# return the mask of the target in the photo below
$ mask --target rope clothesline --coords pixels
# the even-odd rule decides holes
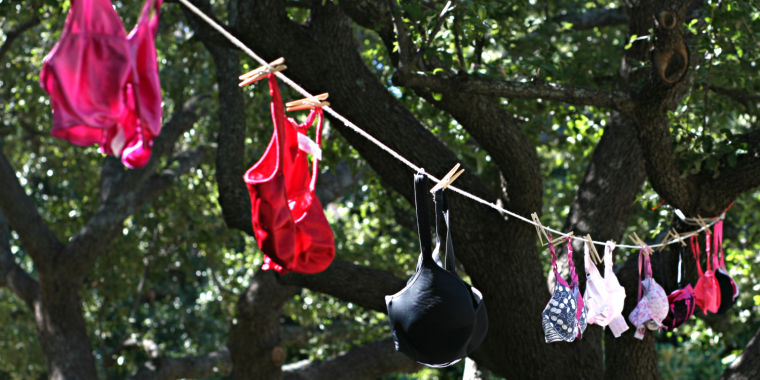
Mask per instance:
[[[422,173],[435,183],[440,183],[441,180],[430,174],[421,167],[416,165],[405,157],[359,127],[329,106],[322,106],[323,110],[342,122],[347,127],[368,140],[416,172]],[[273,69],[268,62],[258,55],[246,45],[194,5],[188,0],[177,0],[216,30],[236,46],[260,64],[269,70]],[[447,188],[467,198],[532,225],[536,227],[540,227],[561,237],[569,237],[575,240],[589,242],[586,238],[576,236],[536,223],[532,220],[472,194],[453,185],[449,185]],[[647,247],[656,248],[680,242],[689,237],[700,233],[725,217],[725,212],[719,216],[708,220],[705,225],[698,229],[680,236],[680,240],[675,238],[666,242],[651,245]],[[275,72],[275,76],[307,98],[312,98],[315,96],[281,72]],[[634,249],[645,249],[640,245],[619,244],[615,247]],[[592,244],[604,246],[606,242],[591,240]]]

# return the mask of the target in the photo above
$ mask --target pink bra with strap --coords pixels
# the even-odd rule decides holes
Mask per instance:
[[[592,260],[589,253],[588,245],[584,245],[584,259],[587,277],[586,288],[583,298],[587,308],[588,323],[596,324],[603,327],[609,326],[614,336],[618,337],[629,328],[622,314],[625,298],[625,290],[620,284],[612,268],[612,252],[615,246],[614,242],[608,241],[605,246],[604,261],[604,277],[602,277]]]
[[[649,256],[652,250],[646,247],[639,251],[638,263],[639,267],[639,277],[641,276],[642,264],[642,258],[644,263],[645,273],[644,279],[639,281],[638,296],[638,304],[629,315],[630,322],[637,328],[634,337],[638,339],[643,339],[646,329],[655,330],[664,327],[662,323],[668,313],[668,301],[667,296],[663,288],[656,282],[652,276],[651,262]]]

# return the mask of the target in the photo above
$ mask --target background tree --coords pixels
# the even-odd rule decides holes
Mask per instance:
[[[192,1],[265,58],[287,57],[287,74],[313,93],[328,91],[335,109],[412,161],[438,176],[460,161],[468,168],[456,185],[524,216],[538,210],[544,223],[603,239],[621,240],[627,231],[651,231],[650,240],[674,224],[681,232],[694,228],[671,217],[674,207],[691,216],[714,216],[736,201],[727,221],[728,259],[743,291],[739,304],[725,316],[701,317],[674,333],[652,334],[638,342],[630,331],[618,340],[591,325],[582,340],[569,344],[544,344],[539,314],[549,298],[546,250],[537,246],[533,227],[459,196],[450,197],[454,237],[463,270],[486,297],[490,322],[488,339],[472,356],[477,365],[505,378],[607,378],[750,377],[758,372],[757,340],[759,298],[751,289],[758,279],[756,210],[760,201],[760,134],[755,113],[759,98],[756,72],[760,11],[750,3],[672,0],[612,3],[567,1],[451,1],[452,8],[433,1]],[[267,89],[239,90],[236,75],[257,65],[181,5],[168,1],[163,8],[158,44],[166,123],[147,167],[127,172],[115,159],[49,137],[50,104],[37,83],[41,60],[57,39],[68,11],[68,2],[31,0],[0,4],[4,41],[0,49],[0,78],[3,109],[0,154],[0,377],[54,379],[224,377],[241,378],[366,378],[421,369],[414,362],[392,350],[382,296],[398,291],[415,265],[417,247],[410,170],[342,124],[330,119],[318,191],[336,235],[337,260],[321,275],[278,275],[258,270],[262,257],[250,235],[250,205],[241,175],[262,153],[271,134]],[[635,294],[637,272],[629,251],[617,250],[618,274],[628,294]],[[674,285],[675,255],[666,250],[654,256],[655,276],[666,288]],[[128,27],[134,24],[141,3],[133,2],[117,7]],[[462,365],[440,371],[422,370],[421,376],[454,377]],[[634,307],[636,297],[627,297],[625,316]],[[649,211],[661,199],[669,206]],[[283,86],[285,97],[301,97]]]

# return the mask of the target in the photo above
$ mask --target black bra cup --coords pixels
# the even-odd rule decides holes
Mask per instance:
[[[735,301],[734,294],[735,296],[735,289],[730,276],[721,268],[715,269],[715,277],[719,285],[721,299],[717,314],[721,314],[725,312],[732,307]]]
[[[436,215],[436,248],[432,252],[429,236],[430,228],[428,218],[429,211],[426,199],[426,178],[422,175],[415,175],[415,196],[421,251],[416,272],[408,282],[406,287],[394,295],[386,296],[386,304],[393,337],[396,349],[424,365],[431,367],[445,367],[456,363],[479,346],[486,336],[488,325],[487,312],[480,292],[459,278],[454,268],[455,260],[449,227],[448,211],[442,189],[435,193]],[[446,231],[444,262],[440,259],[441,233],[444,227],[438,223],[439,219],[443,219]]]

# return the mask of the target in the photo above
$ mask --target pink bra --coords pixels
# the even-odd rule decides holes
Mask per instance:
[[[52,135],[80,146],[99,144],[102,153],[121,156],[123,164],[131,169],[144,166],[150,158],[153,140],[160,132],[162,120],[161,93],[154,40],[158,27],[159,10],[163,0],[146,0],[142,13],[135,28],[127,35],[121,20],[109,0],[72,0],[70,10],[60,39],[45,58],[40,76],[40,83],[44,90],[49,93],[53,115]]]
[[[614,336],[618,337],[629,328],[622,314],[625,298],[625,290],[620,284],[612,268],[612,251],[616,244],[609,240],[605,246],[604,259],[605,269],[603,278],[592,260],[589,253],[588,245],[584,245],[584,259],[587,278],[585,291],[583,298],[587,308],[588,323],[596,324],[603,327],[609,326]]]
[[[662,322],[668,314],[668,301],[667,296],[664,290],[652,277],[652,273],[651,264],[649,256],[652,250],[646,247],[639,251],[638,265],[639,263],[639,277],[641,276],[642,262],[642,255],[645,268],[645,278],[639,282],[638,299],[638,304],[629,315],[629,320],[636,328],[635,338],[639,339],[643,339],[646,329],[657,330],[663,327]],[[645,250],[648,252],[644,255]]]

